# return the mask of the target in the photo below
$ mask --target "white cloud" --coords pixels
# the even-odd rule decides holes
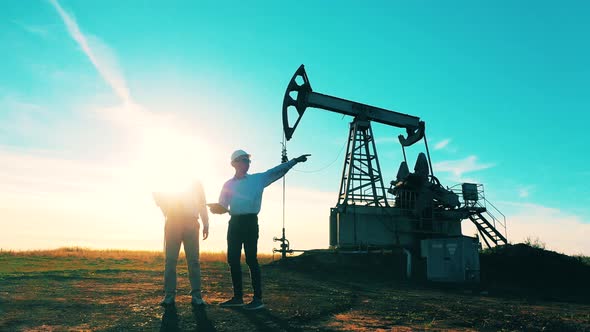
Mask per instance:
[[[0,249],[43,249],[67,246],[85,246],[95,248],[116,248],[160,250],[164,231],[162,214],[152,202],[150,189],[145,182],[149,179],[134,164],[98,162],[71,160],[47,151],[29,151],[0,149],[0,162],[3,166],[0,172],[0,208],[2,215],[0,222]],[[326,248],[328,244],[328,223],[329,209],[335,202],[336,194],[288,186],[286,194],[287,236],[294,249]],[[267,189],[263,198],[263,206],[260,216],[260,252],[270,253],[278,244],[272,241],[273,236],[280,236],[282,224],[282,187],[279,181]],[[212,169],[227,164],[227,177],[231,176],[231,169],[227,163],[227,156],[217,156],[210,154],[207,162],[212,168],[203,173],[208,175],[203,181],[209,202],[216,201],[221,186],[225,179]],[[210,238],[200,244],[203,251],[225,251],[228,216],[210,215]],[[296,182],[300,174],[291,173],[289,181]]]
[[[451,141],[452,140],[448,138],[438,142],[435,146],[435,150],[439,150],[444,148],[448,146],[448,145]]]
[[[518,189],[518,196],[521,198],[526,198],[530,196],[531,192],[534,188],[533,186],[523,186],[519,188]]]
[[[40,197],[49,201],[55,202],[63,198],[67,200],[76,199],[76,193],[96,192],[104,186],[118,182],[118,170],[106,164],[67,159],[45,151],[33,151],[11,150],[5,149],[0,149],[0,162],[3,166],[0,172],[0,178],[3,185],[0,194],[4,203],[8,200],[12,202],[21,201],[29,201],[30,196]]]
[[[15,142],[26,142],[27,146],[50,148],[55,151],[66,150],[88,151],[88,146],[101,146],[104,139],[105,123],[110,127],[111,123],[96,121],[101,119],[92,113],[87,111],[87,107],[78,107],[66,105],[58,108],[54,105],[38,103],[36,99],[26,100],[19,93],[8,92],[0,96],[0,112],[2,119],[0,123],[0,138],[10,138],[0,143],[0,149],[13,146]]]
[[[218,142],[214,145],[201,138],[196,126],[183,119],[152,113],[134,102],[111,49],[97,38],[82,33],[74,18],[63,9],[56,0],[50,0],[66,26],[70,35],[76,42],[104,80],[121,100],[121,104],[108,107],[98,106],[85,107],[93,110],[133,138],[134,147],[114,147],[118,160],[108,163],[109,155],[99,162],[88,160],[71,160],[58,153],[38,151],[12,151],[0,149],[0,184],[0,210],[2,210],[0,242],[3,248],[24,249],[55,247],[66,245],[86,245],[98,248],[136,248],[157,249],[161,248],[162,228],[162,216],[151,200],[151,192],[159,183],[186,182],[187,174],[200,176],[206,188],[207,196],[217,198],[219,187],[225,179],[220,179],[219,174],[227,173],[217,165],[227,165],[227,155],[221,156],[217,151],[229,151],[229,148]],[[212,236],[202,250],[222,250],[225,246],[224,222],[212,223],[211,228]],[[132,240],[138,237],[157,240],[132,244]],[[27,106],[23,102],[21,107],[28,107],[30,112],[36,109],[32,104]],[[21,241],[25,237],[32,240],[28,242]],[[218,235],[218,242],[212,241]]]
[[[39,25],[25,24],[15,20],[12,21],[12,22],[31,34],[39,36],[43,38],[47,38],[50,34],[50,26],[48,25]]]
[[[584,222],[581,217],[563,212],[556,208],[542,206],[534,204],[512,204],[521,209],[508,216],[507,215],[509,238],[513,243],[522,242],[527,238],[538,238],[547,245],[548,249],[569,254],[582,254],[590,256],[590,241],[586,238],[590,232],[590,223]]]
[[[114,54],[107,45],[101,42],[98,38],[91,36],[87,36],[83,34],[74,18],[61,7],[57,0],[50,0],[50,2],[58,12],[64,23],[70,35],[77,43],[88,58],[97,70],[101,76],[125,104],[133,104],[130,93],[124,78],[119,69]]]
[[[120,160],[115,162],[78,160],[69,159],[53,152],[0,149],[0,163],[2,167],[0,171],[0,210],[2,214],[0,221],[0,247],[6,249],[30,249],[53,248],[70,245],[87,246],[98,248],[159,249],[161,246],[163,219],[161,213],[153,203],[151,194],[150,181],[144,170],[145,165],[138,165]],[[210,180],[220,182],[214,175]]]
[[[16,95],[4,94],[0,99],[0,108],[4,112],[29,112],[40,113],[46,115],[49,114],[44,107],[40,105],[33,103],[25,101],[21,98]]]
[[[584,221],[581,217],[566,213],[556,208],[529,203],[498,202],[498,206],[503,210],[512,210],[506,217],[508,238],[511,243],[522,243],[528,238],[538,238],[547,245],[547,249],[556,251],[571,255],[578,254],[590,255],[590,241],[587,241],[587,234],[590,234],[590,223]],[[304,188],[287,187],[287,201],[286,208],[287,218],[286,225],[287,237],[295,249],[327,248],[328,244],[329,229],[328,225],[329,215],[329,208],[334,206],[337,194],[333,192],[325,192]],[[280,235],[282,215],[281,184],[275,184],[266,190],[261,217],[261,236],[260,243],[266,253],[273,247],[270,237]],[[468,219],[463,222],[463,233],[470,236],[476,233],[475,228]],[[262,236],[263,229],[265,234]]]
[[[450,160],[434,163],[433,168],[438,172],[446,172],[450,173],[456,177],[461,178],[465,173],[469,173],[493,167],[496,165],[489,163],[484,164],[478,162],[478,156],[471,155],[464,159],[460,160]]]
[[[169,131],[173,128],[178,128],[178,123],[175,123],[166,117],[150,112],[144,107],[133,100],[127,86],[125,77],[119,67],[116,55],[114,51],[97,37],[83,33],[72,15],[66,12],[60,5],[57,0],[49,0],[59,14],[67,28],[70,35],[76,42],[91,62],[105,82],[110,86],[113,91],[121,100],[122,104],[106,107],[102,106],[90,108],[101,117],[107,120],[112,124],[118,126],[129,135],[136,137],[138,141],[144,140],[146,135],[152,137],[151,131],[160,129]]]
[[[0,134],[17,135],[17,136],[30,137],[41,132],[45,132],[46,123],[50,115],[47,109],[40,105],[26,101],[14,94],[6,94],[0,97],[0,111],[3,115],[3,120],[0,124]]]
[[[497,203],[504,206],[516,210],[512,214],[520,213],[523,211],[534,211],[535,214],[540,215],[547,215],[560,213],[560,210],[556,208],[548,207],[532,203],[522,202],[515,202],[501,201]]]
[[[590,256],[590,242],[587,238],[590,233],[590,224],[587,219],[585,222],[582,217],[564,212],[556,208],[530,203],[502,202],[497,202],[497,206],[503,211],[511,210],[506,214],[507,236],[509,242],[513,244],[522,243],[528,238],[533,239],[537,239],[546,244],[546,249],[559,252],[570,255],[582,254],[586,256]],[[468,220],[463,220],[463,234],[472,236],[477,232],[475,226]]]
[[[66,159],[45,151],[28,152],[0,149],[0,162],[3,166],[0,172],[0,208],[3,212],[0,226],[4,231],[0,233],[0,243],[4,249],[29,249],[52,248],[70,245],[80,245],[96,248],[161,249],[163,218],[151,200],[150,189],[141,183],[147,179],[132,165],[114,164]],[[590,242],[586,240],[590,231],[590,223],[585,223],[581,217],[566,213],[556,208],[529,203],[500,202],[495,205],[507,213],[508,238],[512,244],[522,242],[527,238],[538,238],[547,244],[548,249],[570,254],[581,254],[590,255]],[[329,208],[336,203],[337,193],[296,187],[288,185],[286,192],[286,225],[287,237],[294,249],[326,248],[328,244],[328,228]],[[279,244],[272,241],[273,236],[280,236],[282,224],[282,185],[278,181],[265,191],[260,219],[260,233],[259,247],[261,252],[268,253]],[[211,215],[211,238],[202,243],[202,250],[215,251],[224,250],[228,216]],[[208,163],[212,168],[203,173],[208,175],[204,182],[209,201],[215,201],[224,180],[213,167],[226,164],[226,156],[216,156],[211,153]],[[298,178],[309,175],[289,172],[288,183],[297,183]],[[473,235],[469,221],[464,222],[464,234]],[[228,165],[227,177],[231,173]]]

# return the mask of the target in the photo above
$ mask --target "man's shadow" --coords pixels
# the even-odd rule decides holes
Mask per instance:
[[[254,325],[258,331],[266,331],[270,332],[281,331],[298,332],[303,331],[301,328],[291,327],[288,321],[273,315],[269,310],[265,308],[257,310],[245,310],[242,308],[230,308],[234,311],[242,314]]]
[[[217,331],[210,319],[208,317],[204,305],[199,305],[201,306],[193,306],[192,311],[194,317],[197,325],[197,329],[195,330],[202,332],[213,332]]]
[[[171,306],[166,308],[164,313],[162,317],[160,332],[177,332],[181,331],[179,324],[179,317],[175,306]],[[208,317],[204,306],[193,306],[192,311],[194,317],[196,322],[196,331],[203,332],[217,332],[211,321]]]
[[[165,311],[162,317],[161,327],[160,328],[160,332],[175,332],[180,331],[179,324],[179,320],[176,308],[175,306],[169,306],[165,308]]]

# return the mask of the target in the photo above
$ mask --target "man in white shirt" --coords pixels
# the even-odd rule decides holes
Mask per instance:
[[[228,227],[227,240],[228,245],[227,256],[231,274],[234,294],[232,299],[222,303],[221,306],[228,307],[242,306],[246,309],[253,310],[263,308],[260,270],[257,258],[257,244],[259,232],[257,215],[261,208],[261,201],[264,188],[282,177],[297,163],[307,161],[308,154],[301,156],[279,165],[262,173],[248,174],[250,163],[250,155],[242,150],[237,150],[231,154],[231,164],[235,170],[235,176],[225,183],[220,194],[219,203],[210,205],[211,213],[222,214],[228,212],[231,216]],[[242,278],[240,262],[242,244],[243,245],[247,263],[249,267],[254,295],[252,302],[244,306],[243,299]]]
[[[154,193],[153,196],[156,203],[161,209],[166,219],[165,228],[165,261],[164,284],[165,297],[160,304],[165,307],[174,306],[175,302],[177,275],[176,267],[181,244],[183,243],[188,269],[191,288],[191,305],[205,305],[201,293],[201,282],[199,252],[199,215],[203,226],[203,240],[207,239],[209,231],[208,215],[206,207],[206,200],[202,184],[197,182],[188,191],[179,193]]]

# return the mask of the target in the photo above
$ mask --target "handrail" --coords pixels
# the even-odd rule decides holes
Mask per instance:
[[[461,207],[466,208],[485,208],[485,213],[489,218],[490,224],[495,228],[497,232],[507,240],[507,227],[506,216],[492,203],[485,197],[485,192],[482,184],[477,184],[477,189],[478,199],[465,201],[463,197],[462,189],[459,184],[445,188],[451,191],[458,195]],[[412,209],[416,201],[415,195],[415,191],[403,189],[398,192],[398,195],[393,195],[393,199],[388,196],[391,194],[387,187],[376,186],[376,190],[385,190],[385,203],[390,207],[394,207],[404,209]],[[366,188],[362,193],[363,196],[373,188]],[[397,198],[401,198],[399,201],[406,204],[396,205]],[[493,233],[489,235],[496,237]]]
[[[485,202],[491,206],[495,211],[501,215],[502,219],[503,220],[496,218],[493,214],[488,211],[490,210],[486,208],[488,213],[494,220],[495,221],[497,220],[499,224],[503,227],[504,232],[504,236],[507,240],[508,238],[507,233],[507,229],[506,218],[504,214],[488,200],[484,198]]]
[[[483,184],[477,184],[477,189],[478,199],[471,201],[465,201],[463,198],[463,194],[461,184],[457,184],[447,189],[452,191],[458,195],[460,202],[463,207],[481,207],[485,209],[486,215],[490,217],[492,226],[497,229],[500,227],[499,231],[507,240],[507,229],[506,216],[494,205],[485,197],[485,193],[484,189]]]

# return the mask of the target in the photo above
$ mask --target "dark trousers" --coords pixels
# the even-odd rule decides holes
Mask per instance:
[[[243,296],[242,275],[240,262],[242,245],[243,244],[247,265],[249,266],[252,285],[254,292],[254,297],[262,299],[261,278],[260,269],[257,258],[257,244],[259,233],[258,220],[257,215],[253,214],[232,216],[229,222],[227,237],[227,242],[228,246],[227,253],[227,257],[230,268],[233,286],[234,296],[241,299]]]

